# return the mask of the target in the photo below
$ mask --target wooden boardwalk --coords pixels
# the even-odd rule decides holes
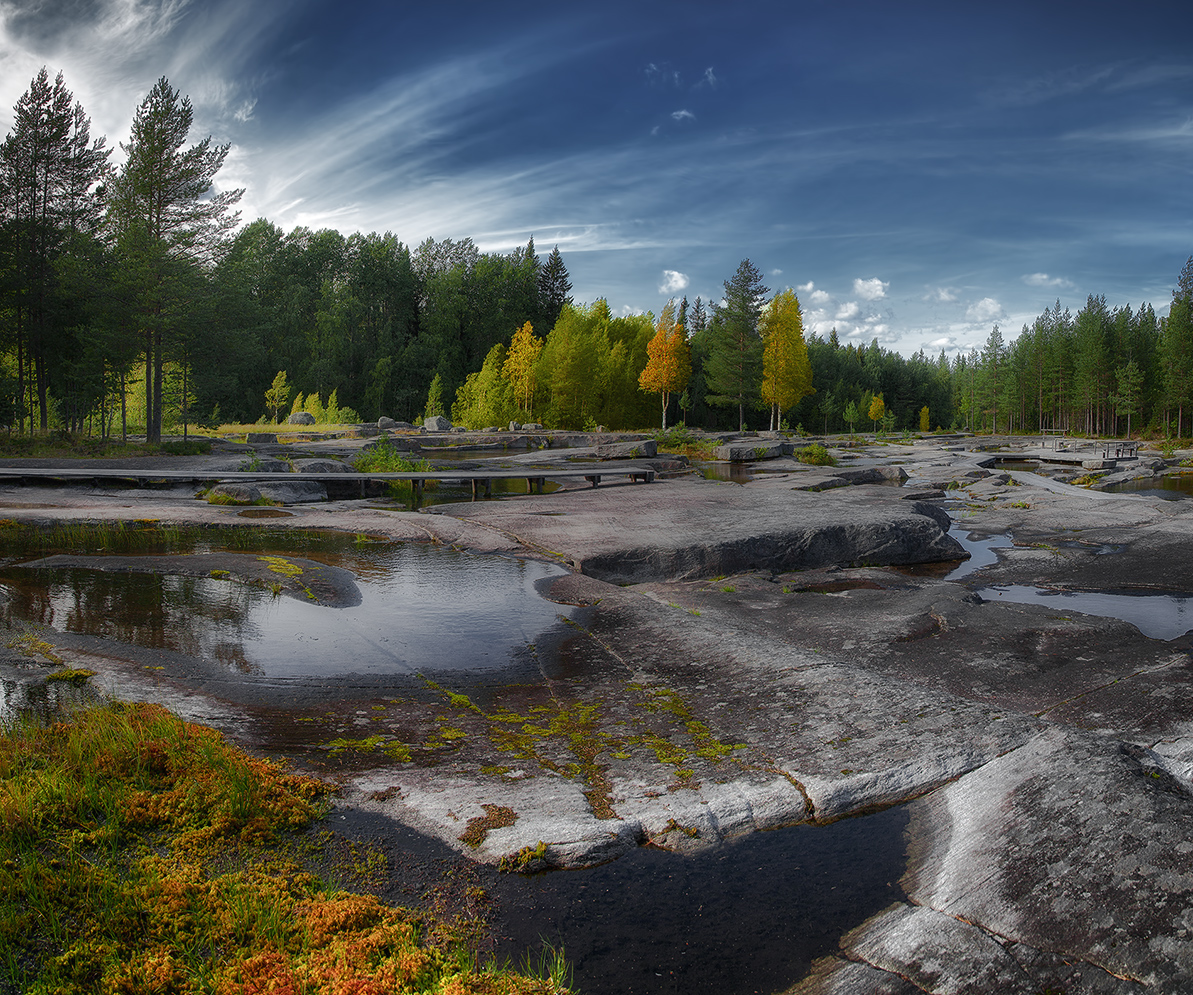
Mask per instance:
[[[143,487],[151,483],[273,482],[282,483],[309,481],[344,483],[359,482],[362,494],[368,482],[410,481],[417,501],[427,481],[461,480],[470,482],[474,501],[478,496],[491,497],[493,480],[526,480],[531,493],[542,493],[545,480],[585,479],[595,488],[606,478],[627,477],[632,482],[654,482],[656,473],[653,469],[633,464],[611,464],[582,467],[527,467],[516,469],[444,468],[440,470],[396,472],[326,472],[295,473],[256,471],[206,471],[201,468],[170,470],[141,470],[124,468],[0,466],[0,480],[80,482],[127,481]]]

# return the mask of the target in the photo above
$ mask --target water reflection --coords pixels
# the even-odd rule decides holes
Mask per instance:
[[[1046,606],[1061,611],[1118,619],[1133,625],[1147,637],[1165,640],[1178,638],[1193,629],[1193,597],[1186,594],[1117,593],[1096,591],[1066,591],[1018,585],[1001,585],[978,589],[975,593],[987,601],[999,601]]]
[[[321,556],[353,571],[359,583],[361,602],[350,607],[329,607],[228,579],[133,572],[107,572],[79,567],[27,569],[11,564],[0,569],[0,589],[8,599],[4,611],[17,618],[69,632],[216,661],[235,672],[271,678],[329,677],[346,674],[377,675],[500,668],[572,609],[544,600],[537,591],[539,583],[566,572],[560,567],[538,562],[472,554],[425,545],[366,542],[337,556]]]

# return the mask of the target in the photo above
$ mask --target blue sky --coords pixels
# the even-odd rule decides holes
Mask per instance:
[[[1009,338],[1056,299],[1076,310],[1090,293],[1105,294],[1111,305],[1150,302],[1164,312],[1181,266],[1193,252],[1193,9],[1186,3],[739,2],[475,3],[336,3],[319,0],[0,0],[0,134],[11,126],[11,109],[41,65],[59,71],[111,145],[126,139],[135,107],[162,74],[195,103],[195,135],[233,144],[220,184],[245,187],[244,218],[266,217],[280,226],[392,232],[412,247],[427,237],[473,238],[484,249],[508,249],[533,236],[542,255],[559,244],[579,302],[606,296],[615,312],[659,309],[669,296],[716,298],[744,256],[762,269],[772,290],[796,287],[809,329],[909,352],[963,349],[984,341],[996,320]]]

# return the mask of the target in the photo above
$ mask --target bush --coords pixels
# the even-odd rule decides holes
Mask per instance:
[[[811,465],[837,466],[837,461],[822,444],[812,444],[805,447],[797,453],[797,458],[800,462]]]

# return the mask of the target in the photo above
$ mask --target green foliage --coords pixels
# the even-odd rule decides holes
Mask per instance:
[[[800,462],[811,465],[819,465],[836,466],[838,461],[822,444],[814,443],[799,450],[796,455]]]
[[[503,426],[516,419],[519,413],[514,397],[513,384],[502,375],[507,354],[505,346],[499,342],[492,347],[480,371],[470,374],[457,392],[451,411],[451,419],[454,424],[476,429],[491,426]]]
[[[443,383],[438,371],[432,379],[424,408],[424,417],[444,416],[443,389]]]
[[[291,388],[287,381],[287,374],[284,370],[277,373],[270,387],[265,393],[265,404],[272,412],[273,422],[279,421],[279,411],[284,408],[289,401]],[[300,393],[295,403],[302,398]]]

